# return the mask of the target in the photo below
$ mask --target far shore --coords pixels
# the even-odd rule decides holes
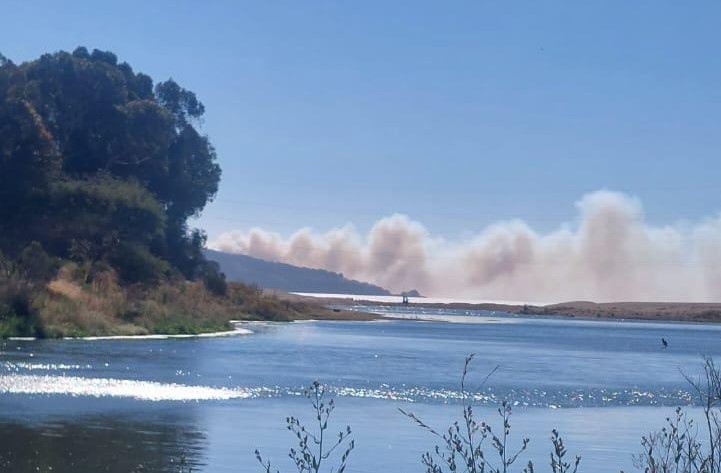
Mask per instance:
[[[541,305],[490,303],[452,303],[424,302],[417,299],[407,305],[403,305],[400,300],[396,302],[382,302],[364,299],[362,295],[354,295],[331,297],[316,297],[304,295],[281,293],[275,295],[286,300],[309,302],[323,305],[328,307],[345,305],[349,306],[382,307],[417,307],[468,310],[483,310],[510,313],[529,317],[538,316],[557,316],[575,318],[609,320],[633,320],[679,322],[721,323],[721,303],[652,302],[618,302],[598,303],[587,301],[574,301],[555,304]],[[323,319],[351,320],[371,320],[382,318],[375,314],[343,310]]]

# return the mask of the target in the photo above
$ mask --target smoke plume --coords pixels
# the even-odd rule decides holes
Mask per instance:
[[[377,221],[367,235],[361,235],[350,225],[323,233],[302,229],[287,238],[259,228],[222,233],[210,246],[221,251],[244,254],[269,260],[339,272],[350,278],[372,282],[394,291],[417,289],[427,296],[554,302],[574,300],[612,301],[721,301],[721,216],[692,225],[652,226],[645,222],[641,202],[625,194],[603,190],[587,194],[577,204],[578,220],[546,234],[538,233],[520,220],[499,222],[488,227],[474,237],[463,241],[449,241],[434,237],[419,223],[404,215],[395,214]]]

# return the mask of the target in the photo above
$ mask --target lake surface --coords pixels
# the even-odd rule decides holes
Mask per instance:
[[[531,437],[528,453],[520,458],[517,471],[531,458],[539,471],[548,471],[549,434],[553,427],[561,431],[571,454],[581,454],[583,472],[633,471],[631,455],[639,450],[640,435],[660,427],[676,405],[693,406],[694,401],[680,371],[695,377],[701,372],[701,355],[721,356],[721,326],[705,325],[585,321],[570,319],[531,319],[484,312],[375,308],[395,315],[419,320],[383,320],[375,322],[315,322],[284,324],[250,324],[253,335],[211,339],[126,340],[8,341],[2,346],[0,384],[0,472],[96,472],[129,473],[142,463],[145,472],[177,472],[177,460],[184,454],[195,471],[224,473],[261,471],[252,454],[257,447],[283,471],[293,471],[286,454],[294,439],[284,426],[288,414],[310,420],[309,404],[300,394],[311,381],[318,378],[337,396],[332,431],[351,425],[357,445],[350,462],[349,472],[424,472],[418,457],[434,445],[434,438],[414,425],[396,409],[410,410],[440,430],[460,414],[459,381],[465,355],[477,352],[471,375],[474,387],[496,366],[500,366],[476,398],[478,416],[497,426],[495,408],[502,398],[513,403],[512,438]],[[661,336],[670,341],[668,350],[661,347]]]

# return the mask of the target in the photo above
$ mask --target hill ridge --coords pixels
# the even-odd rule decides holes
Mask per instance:
[[[357,295],[391,295],[391,292],[379,286],[369,283],[346,278],[342,274],[322,269],[310,268],[265,260],[242,254],[233,254],[206,248],[204,252],[207,259],[217,262],[229,280],[247,283],[254,283],[263,288],[282,290],[288,292],[341,293]]]

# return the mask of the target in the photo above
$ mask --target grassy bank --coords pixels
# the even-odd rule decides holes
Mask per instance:
[[[212,291],[201,281],[170,280],[151,285],[121,285],[113,271],[109,270],[88,276],[82,267],[70,263],[64,265],[51,280],[40,283],[20,278],[6,279],[0,283],[0,337],[31,336],[46,338],[120,335],[175,334],[197,334],[231,330],[230,320],[260,320],[283,321],[316,318],[346,318],[348,314],[335,312],[313,303],[283,300],[256,287],[238,283],[230,283],[222,295]]]

